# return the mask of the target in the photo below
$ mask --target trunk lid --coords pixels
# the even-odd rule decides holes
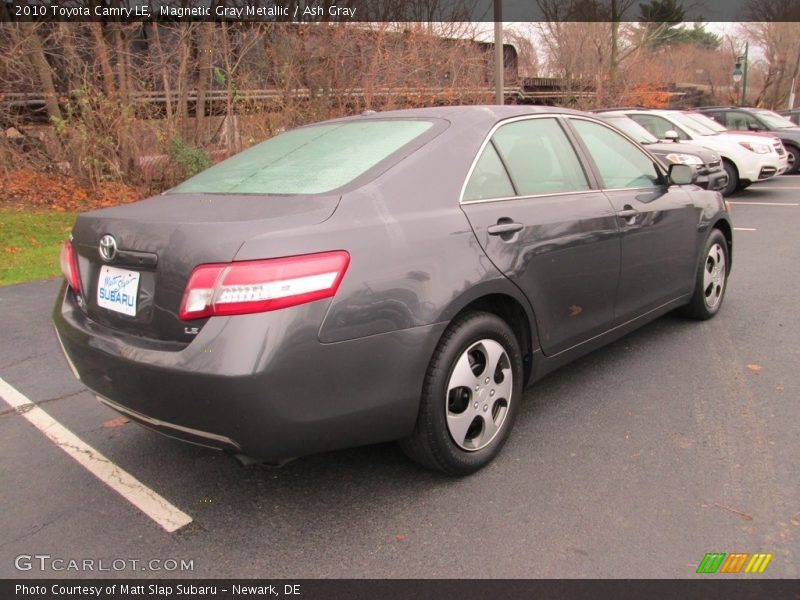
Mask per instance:
[[[200,264],[232,261],[243,244],[253,237],[307,228],[327,220],[337,208],[340,196],[288,196],[165,194],[144,201],[86,213],[79,216],[73,230],[73,241],[85,302],[84,309],[93,320],[105,326],[147,339],[189,343],[204,324],[204,320],[182,321],[177,316],[186,284],[194,267]],[[101,257],[100,241],[105,236],[113,236],[117,255],[110,261]],[[136,292],[123,295],[128,289]]]

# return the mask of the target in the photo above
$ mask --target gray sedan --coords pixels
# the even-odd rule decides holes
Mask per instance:
[[[469,474],[491,462],[507,440],[519,409],[523,388],[553,370],[676,308],[698,320],[712,318],[721,307],[731,266],[732,226],[720,193],[693,186],[694,169],[677,163],[667,168],[634,141],[591,115],[557,108],[476,106],[384,112],[324,122],[290,131],[240,153],[159,196],[133,204],[80,214],[60,257],[65,280],[53,313],[57,336],[74,373],[106,404],[141,424],[178,439],[278,463],[294,457],[351,446],[398,440],[411,457],[431,468],[453,474]]]

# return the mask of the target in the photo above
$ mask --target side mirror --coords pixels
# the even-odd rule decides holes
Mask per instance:
[[[667,140],[672,140],[673,142],[677,142],[682,137],[678,135],[678,132],[673,129],[668,129],[668,130],[664,132],[664,139]]]
[[[695,183],[697,177],[695,169],[691,166],[688,165],[675,163],[670,165],[668,171],[669,181],[675,185],[686,185]]]

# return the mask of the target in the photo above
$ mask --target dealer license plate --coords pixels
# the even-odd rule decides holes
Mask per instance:
[[[97,304],[101,307],[130,316],[136,316],[136,309],[140,274],[139,272],[108,266],[102,266],[100,272],[97,291]]]

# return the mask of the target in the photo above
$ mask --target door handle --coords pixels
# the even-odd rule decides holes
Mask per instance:
[[[622,210],[617,213],[620,218],[628,219],[635,218],[639,214],[640,214],[638,210],[631,208],[627,208]]]
[[[625,220],[628,225],[632,225],[635,221],[636,217],[641,213],[629,205],[625,205],[622,210],[618,211],[617,216]]]
[[[488,227],[487,231],[489,235],[500,235],[500,236],[512,234],[521,231],[525,226],[521,223],[501,219],[497,224]]]

